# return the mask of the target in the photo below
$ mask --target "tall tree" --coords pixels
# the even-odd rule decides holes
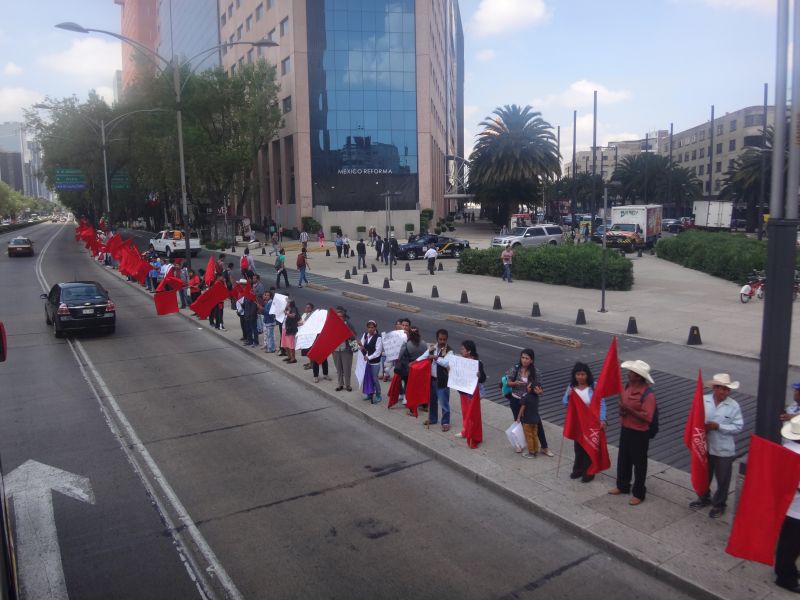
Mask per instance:
[[[660,155],[649,153],[627,156],[620,160],[612,178],[620,183],[619,193],[625,203],[674,204],[675,210],[686,211],[692,201],[702,196],[702,184],[693,171],[675,164],[670,165],[668,158]]]
[[[532,206],[540,203],[542,185],[544,180],[560,173],[560,159],[552,126],[541,118],[541,114],[529,106],[521,107],[515,104],[496,108],[480,125],[483,129],[478,138],[470,159],[469,187],[476,197],[499,224],[507,222],[510,212],[520,205]]]

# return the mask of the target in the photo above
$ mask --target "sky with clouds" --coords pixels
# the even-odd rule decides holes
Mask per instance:
[[[571,156],[572,110],[578,110],[578,149],[591,145],[593,91],[598,90],[598,143],[644,136],[644,132],[668,128],[672,121],[676,132],[707,121],[713,103],[718,115],[762,102],[763,83],[775,84],[775,0],[515,0],[459,0],[465,34],[466,89],[465,124],[467,143],[470,147],[480,123],[496,107],[508,104],[531,104],[553,126],[561,125],[562,155]],[[113,71],[120,68],[120,46],[111,38],[67,32],[52,27],[61,21],[75,21],[84,26],[119,31],[121,9],[111,0],[37,0],[11,3],[0,22],[0,122],[22,118],[21,109],[50,96],[62,97],[74,94],[83,99],[92,88],[111,101]]]

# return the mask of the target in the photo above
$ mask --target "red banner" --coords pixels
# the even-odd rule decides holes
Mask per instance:
[[[190,305],[191,310],[197,314],[202,319],[206,319],[210,314],[212,309],[218,304],[225,301],[229,296],[228,291],[224,283],[220,279],[205,292],[198,297],[197,300]]]
[[[703,497],[708,493],[710,488],[707,443],[707,436],[705,428],[705,409],[703,395],[703,386],[702,373],[699,369],[695,391],[684,432],[684,444],[690,450],[691,462],[691,479],[693,487],[698,497]]]
[[[594,475],[611,467],[607,446],[606,432],[602,429],[599,417],[599,399],[597,413],[594,409],[595,399],[600,397],[595,390],[592,399],[592,406],[587,406],[576,391],[572,389],[569,395],[567,413],[564,428],[564,437],[577,441],[586,452],[592,461],[586,471],[586,475]]]
[[[307,352],[307,357],[316,363],[320,364],[342,343],[353,336],[353,332],[339,316],[334,309],[328,309],[328,313],[323,328]]]
[[[431,363],[427,360],[411,362],[409,366],[409,373],[406,388],[406,406],[416,418],[418,415],[418,406],[428,404],[430,400],[431,372]]]

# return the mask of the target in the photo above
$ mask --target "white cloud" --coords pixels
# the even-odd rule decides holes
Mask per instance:
[[[0,122],[5,121],[13,121],[22,120],[23,116],[22,109],[30,107],[33,104],[44,100],[44,95],[33,90],[19,87],[0,87]]]
[[[480,62],[488,62],[493,60],[496,56],[496,52],[492,49],[485,49],[479,51],[476,55],[476,59]]]
[[[585,106],[591,106],[593,102],[593,91],[598,91],[598,104],[611,104],[630,99],[630,93],[625,90],[610,90],[604,85],[586,80],[579,80],[572,83],[563,91],[540,98],[536,98],[532,102],[533,107],[538,110],[544,107],[560,106],[573,109]]]
[[[711,7],[725,9],[738,9],[751,10],[771,14],[775,13],[776,5],[775,0],[700,0]]]
[[[87,38],[74,41],[70,47],[62,52],[44,55],[36,60],[41,66],[77,79],[84,83],[106,83],[112,80],[115,71],[121,69],[121,54],[119,42],[113,42],[96,38]]]
[[[470,27],[477,36],[486,36],[499,34],[515,30],[524,29],[538,24],[546,20],[548,16],[547,8],[544,0],[481,0],[477,10],[472,15]]]
[[[21,67],[12,62],[7,62],[3,69],[3,75],[10,76],[20,75],[23,71]]]

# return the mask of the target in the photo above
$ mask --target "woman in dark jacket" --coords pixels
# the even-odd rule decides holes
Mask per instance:
[[[528,348],[521,350],[519,362],[506,372],[507,385],[512,391],[504,396],[508,399],[515,422],[518,418],[522,400],[529,393],[535,394],[539,398],[543,392],[541,371],[535,366],[535,354],[533,349]],[[539,416],[537,424],[537,432],[542,454],[550,457],[554,456],[553,452],[549,449],[543,425]]]
[[[286,350],[288,357],[284,359],[284,362],[290,363],[296,363],[295,352],[295,336],[298,330],[299,317],[299,313],[294,300],[290,300],[285,310],[285,317],[283,325],[281,340],[281,348]]]

